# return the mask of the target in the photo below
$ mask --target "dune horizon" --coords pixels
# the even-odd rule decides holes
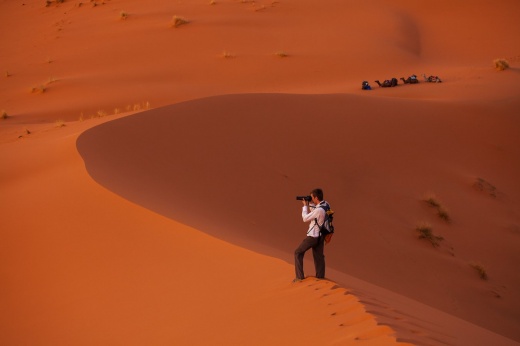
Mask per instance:
[[[515,267],[520,261],[520,121],[517,110],[520,106],[519,1],[394,1],[198,0],[173,2],[166,0],[16,1],[0,0],[0,223],[3,242],[0,257],[0,345],[224,344],[379,345],[520,345],[520,278]],[[336,234],[326,248],[327,280],[315,280],[311,252],[306,254],[306,280],[294,284],[293,251],[306,232],[295,197],[319,186],[336,212]],[[398,87],[380,88],[375,80],[399,79]],[[423,77],[440,76],[442,83],[426,83]],[[415,73],[419,84],[401,83]],[[362,80],[371,84],[371,91],[361,90]]]

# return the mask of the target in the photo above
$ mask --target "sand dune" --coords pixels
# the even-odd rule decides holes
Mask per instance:
[[[334,1],[260,1],[222,0],[166,1],[108,0],[55,2],[0,0],[0,221],[3,242],[0,261],[0,344],[225,344],[516,345],[520,342],[520,278],[517,273],[520,226],[519,99],[520,26],[518,1]],[[329,281],[308,280],[292,286],[292,251],[304,233],[294,195],[321,185],[337,214],[338,233],[326,250]],[[361,82],[424,74],[440,76],[444,82],[360,90]],[[434,235],[442,237],[437,247],[417,236],[416,225],[430,223]],[[492,67],[494,58],[507,58],[511,68],[500,72]],[[172,16],[183,16],[189,23],[173,29]],[[442,207],[431,207],[424,200],[432,196]],[[483,268],[488,280],[480,279],[476,268]],[[310,262],[306,266],[308,276],[313,274]],[[441,209],[449,220],[437,216]]]
[[[205,344],[212,342],[236,345],[297,344],[352,344],[362,342],[368,345],[399,344],[391,327],[378,325],[375,316],[366,312],[363,304],[347,290],[328,281],[316,281],[310,278],[299,284],[291,284],[292,266],[274,258],[269,258],[221,241],[127,201],[98,185],[88,177],[74,144],[78,135],[88,126],[84,123],[56,130],[22,143],[5,144],[0,157],[3,162],[9,162],[11,176],[3,176],[2,193],[2,248],[1,325],[1,344],[61,345],[124,344],[130,345]],[[301,328],[310,324],[314,328]]]
[[[331,266],[342,272],[351,274],[493,330],[501,332],[514,331],[520,303],[511,290],[519,284],[518,280],[500,269],[517,260],[515,225],[518,221],[512,211],[519,207],[514,197],[520,193],[516,181],[519,171],[517,137],[519,129],[515,114],[505,112],[494,117],[492,126],[482,126],[491,115],[476,106],[466,117],[458,105],[389,100],[374,101],[347,95],[243,95],[210,98],[178,104],[108,123],[86,132],[79,138],[78,146],[91,176],[103,185],[122,196],[161,214],[228,240],[290,261],[300,222],[294,195],[305,193],[307,185],[323,185],[334,207],[346,212],[337,216],[339,233],[328,251]],[[414,227],[423,220],[432,223],[434,232],[446,238],[437,249],[418,241]],[[450,222],[443,221],[423,200],[428,192],[434,192],[449,211]],[[478,177],[500,182],[502,193],[494,198],[474,187]],[[475,260],[497,271],[489,282],[482,283],[469,266]],[[320,113],[325,115],[327,125],[313,130]],[[304,139],[312,136],[315,130],[318,137],[328,134],[327,138],[313,143]],[[491,161],[495,167],[504,167],[500,174],[489,167]],[[382,109],[400,109],[390,115]],[[310,158],[322,157],[321,163]],[[170,196],[183,196],[179,201]],[[409,275],[413,281],[401,279]]]

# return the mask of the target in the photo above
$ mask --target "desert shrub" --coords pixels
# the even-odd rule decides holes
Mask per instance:
[[[122,20],[126,20],[128,18],[129,14],[127,12],[123,11],[121,11],[120,14],[120,19]]]
[[[59,128],[64,127],[66,126],[65,122],[62,120],[57,120],[55,123],[55,127]]]
[[[221,55],[221,57],[226,58],[235,58],[236,56],[236,55],[232,53],[227,51],[223,51]]]
[[[275,55],[282,58],[290,56],[285,52],[283,51],[279,51],[275,53]]]
[[[447,222],[450,222],[451,219],[446,208],[444,207],[434,194],[430,193],[425,196],[423,200],[430,206],[436,209],[437,211],[437,215],[442,219]]]
[[[57,4],[62,3],[66,0],[46,0],[46,7],[49,7],[53,2]]]
[[[437,208],[441,206],[440,202],[438,201],[436,196],[432,193],[425,195],[424,200],[427,204],[433,207]]]
[[[44,93],[46,91],[46,87],[43,85],[39,85],[41,86],[33,87],[31,90],[32,93]]]
[[[442,236],[438,236],[433,234],[432,226],[430,224],[426,223],[422,223],[418,225],[417,224],[416,230],[419,234],[419,239],[424,239],[429,241],[434,247],[438,247],[439,246],[439,242],[443,240],[444,239]]]
[[[494,62],[495,68],[500,71],[504,70],[509,68],[509,63],[507,60],[503,59],[495,59]]]
[[[450,217],[446,209],[442,207],[439,207],[437,211],[437,213],[439,217],[447,222],[451,221],[450,220]]]
[[[172,26],[176,28],[182,25],[188,24],[189,22],[189,21],[181,17],[175,15],[172,19]]]
[[[0,114],[0,119],[8,119],[9,117],[9,116],[5,110],[2,110]]]
[[[491,197],[497,197],[497,188],[490,183],[485,180],[481,178],[477,178],[475,182],[474,181],[473,186],[476,190],[488,193]]]
[[[477,272],[479,276],[482,280],[488,280],[488,276],[486,271],[482,265],[474,263],[471,263],[470,266],[477,271]]]

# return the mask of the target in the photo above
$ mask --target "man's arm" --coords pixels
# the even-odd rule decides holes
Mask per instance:
[[[303,201],[302,216],[303,222],[308,222],[314,220],[314,219],[319,217],[319,211],[321,208],[316,207],[313,205],[309,205],[309,201]]]

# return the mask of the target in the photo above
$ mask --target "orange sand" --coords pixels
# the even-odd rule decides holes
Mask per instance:
[[[2,241],[0,256],[0,345],[46,345],[169,345],[173,344],[332,345],[518,345],[520,341],[520,276],[516,267],[520,260],[520,130],[519,109],[520,5],[519,1],[323,1],[157,0],[149,2],[128,0],[46,2],[0,0],[0,107],[8,116],[0,121],[0,221]],[[329,282],[311,278],[293,285],[292,252],[305,233],[295,196],[318,186],[335,209],[338,232],[326,250]],[[379,88],[373,81],[424,74],[441,76],[443,83]],[[443,237],[437,248],[418,238],[415,228],[421,221],[431,224],[434,234]],[[450,222],[443,221],[423,199],[432,194],[448,212]],[[507,58],[512,68],[499,72],[492,67],[494,58]],[[172,16],[183,16],[190,23],[172,29]],[[489,279],[481,280],[471,264],[482,265]],[[374,91],[359,90],[362,80],[369,80]],[[306,262],[306,273],[313,276],[311,261]]]

